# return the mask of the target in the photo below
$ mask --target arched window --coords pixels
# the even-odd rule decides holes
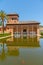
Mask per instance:
[[[17,20],[17,18],[12,18],[12,20]]]
[[[27,30],[25,29],[23,29],[23,33],[26,34],[27,34]]]
[[[23,32],[26,32],[28,30],[24,29]]]

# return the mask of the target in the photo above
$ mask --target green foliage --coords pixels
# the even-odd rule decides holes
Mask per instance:
[[[39,33],[42,35],[43,35],[43,32]]]
[[[4,21],[2,20],[6,19],[6,14],[2,9],[0,12],[0,20]]]
[[[4,32],[4,22],[6,18],[7,20],[7,15],[6,14],[2,9],[0,12],[0,21],[2,21],[2,28],[3,26],[2,30],[3,28],[3,34]]]
[[[0,37],[2,37],[10,35],[10,33],[3,33],[5,34],[0,34]]]

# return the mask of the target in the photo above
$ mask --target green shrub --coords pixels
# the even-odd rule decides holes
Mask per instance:
[[[5,34],[0,34],[0,37],[11,35],[10,33],[3,33]]]
[[[39,33],[42,35],[43,35],[43,32]]]

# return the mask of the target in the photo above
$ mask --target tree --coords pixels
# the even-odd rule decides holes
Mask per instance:
[[[2,23],[2,29],[4,35],[4,22],[6,18],[7,20],[7,15],[6,14],[2,9],[0,12],[0,19]]]

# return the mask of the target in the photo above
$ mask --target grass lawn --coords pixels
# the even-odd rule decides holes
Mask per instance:
[[[0,37],[4,37],[12,34],[8,33],[3,33],[5,34],[0,34]]]

